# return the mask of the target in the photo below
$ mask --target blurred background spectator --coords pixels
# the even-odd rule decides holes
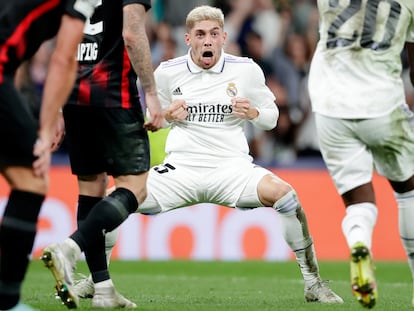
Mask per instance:
[[[323,165],[319,150],[310,102],[307,90],[307,81],[310,62],[318,40],[318,14],[315,0],[152,0],[153,7],[148,16],[147,31],[150,39],[154,68],[162,61],[187,53],[187,47],[184,42],[185,26],[185,18],[188,12],[196,6],[205,4],[217,6],[224,11],[226,22],[227,40],[225,51],[237,55],[251,57],[261,66],[265,74],[267,84],[275,93],[280,114],[277,128],[271,131],[261,131],[247,124],[245,129],[250,145],[252,154],[260,165],[276,167],[318,167]],[[52,39],[42,47],[33,59],[21,67],[16,82],[28,102],[28,107],[37,116],[43,84],[53,41]],[[407,100],[411,108],[414,109],[414,89],[410,83],[405,52],[402,55],[404,67],[403,75],[406,88]],[[64,143],[59,151],[64,156],[66,151]]]

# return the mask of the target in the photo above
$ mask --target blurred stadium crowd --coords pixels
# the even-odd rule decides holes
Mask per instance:
[[[267,167],[288,167],[293,166],[310,167],[322,165],[307,87],[309,65],[318,40],[318,14],[315,0],[153,0],[148,20],[148,33],[151,44],[154,69],[161,61],[187,53],[187,47],[184,42],[184,24],[187,13],[196,6],[206,4],[220,7],[225,15],[228,36],[225,51],[233,54],[251,57],[261,66],[265,74],[268,86],[275,92],[280,113],[278,125],[273,131],[262,131],[250,126],[246,127],[246,132],[255,161]],[[41,94],[53,40],[44,44],[32,60],[20,68],[16,81],[23,95],[28,99],[29,107],[36,116],[39,110],[39,98]],[[414,89],[409,82],[406,57],[403,52],[404,76],[408,105],[414,109]],[[64,142],[57,154],[66,154]]]

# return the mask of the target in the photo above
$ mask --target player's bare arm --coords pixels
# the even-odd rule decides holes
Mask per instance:
[[[40,117],[40,127],[38,135],[39,139],[35,145],[33,154],[39,158],[33,164],[33,168],[35,176],[43,176],[49,171],[52,147],[58,126],[58,122],[61,108],[66,101],[75,80],[77,64],[75,56],[76,55],[77,45],[81,40],[83,33],[84,22],[77,18],[67,16],[63,16],[61,26],[57,38],[56,47],[51,59],[44,89]]]
[[[250,120],[254,119],[259,115],[259,111],[255,108],[250,106],[250,100],[247,98],[232,98],[231,103],[232,101],[233,109],[233,114],[242,119],[245,119]]]
[[[162,110],[157,94],[152,92],[146,92],[145,99],[146,105],[148,109],[149,113],[149,119],[145,122],[144,127],[147,130],[154,132],[158,130],[162,127],[164,122]]]
[[[62,111],[59,114],[55,132],[55,134],[52,139],[51,146],[51,151],[54,152],[58,150],[62,143],[64,139],[65,135],[65,125],[63,116]]]
[[[187,106],[184,100],[174,100],[171,104],[164,112],[164,117],[166,121],[170,123],[174,121],[181,121],[185,120],[188,115]]]
[[[145,7],[140,4],[130,4],[123,7],[123,33],[122,33],[125,44],[131,63],[140,80],[141,85],[145,93],[146,102],[150,117],[144,126],[148,130],[155,131],[163,127],[162,107],[157,96],[156,86],[154,77],[151,57],[151,53],[145,27],[146,14]]]

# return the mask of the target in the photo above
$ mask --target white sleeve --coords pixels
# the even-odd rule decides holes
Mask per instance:
[[[171,92],[169,91],[168,76],[163,72],[162,68],[162,64],[160,64],[156,69],[154,72],[154,76],[157,88],[158,97],[159,97],[162,108],[164,110],[170,106],[171,102]]]
[[[76,0],[74,4],[74,9],[83,15],[87,18],[90,18],[94,12],[95,8],[102,0]]]
[[[171,103],[171,99],[168,84],[168,80],[167,76],[163,73],[161,67],[161,63],[156,69],[154,72],[154,76],[157,88],[157,92],[161,105],[163,111],[168,108]],[[171,125],[168,121],[164,119],[163,129],[164,128],[168,127]]]
[[[255,107],[258,111],[259,112],[258,117],[249,121],[258,128],[264,130],[270,130],[276,127],[278,118],[279,116],[279,111],[275,103],[274,105],[276,109],[260,109],[256,107]]]
[[[276,127],[279,115],[279,111],[275,102],[276,98],[272,91],[269,89],[265,83],[265,78],[263,72],[259,66],[254,63],[252,70],[249,71],[249,87],[248,98],[250,99],[252,106],[256,108],[259,114],[255,119],[249,120],[253,125],[263,130],[270,130]]]

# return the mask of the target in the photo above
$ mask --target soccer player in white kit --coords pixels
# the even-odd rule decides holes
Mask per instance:
[[[377,288],[373,269],[371,249],[373,232],[377,217],[377,210],[372,182],[373,170],[386,177],[393,188],[398,207],[400,237],[407,254],[410,271],[414,274],[414,145],[413,114],[406,103],[403,83],[401,77],[402,66],[400,56],[406,42],[414,42],[414,0],[393,0],[387,1],[373,0],[341,1],[317,0],[320,17],[320,39],[312,61],[309,80],[309,90],[316,122],[321,151],[331,176],[346,207],[346,212],[342,224],[343,233],[350,249],[351,261],[350,268],[352,293],[364,307],[371,308],[375,305],[377,298]],[[414,60],[413,43],[407,45],[410,59]],[[411,78],[414,71],[411,63]]]
[[[276,126],[278,113],[274,95],[265,84],[264,74],[258,65],[250,59],[230,55],[223,52],[226,36],[224,29],[224,15],[220,9],[209,6],[200,6],[192,10],[188,15],[186,22],[187,32],[184,40],[190,48],[187,55],[161,63],[155,71],[155,76],[159,97],[164,110],[164,116],[171,126],[166,143],[167,155],[163,163],[151,169],[147,181],[148,196],[136,211],[140,214],[158,214],[178,208],[205,202],[239,208],[272,207],[279,213],[284,237],[294,253],[305,283],[304,295],[306,301],[317,301],[323,303],[343,303],[342,298],[335,294],[320,277],[318,264],[304,211],[293,188],[270,171],[252,163],[247,141],[243,129],[244,122],[250,122],[262,129],[269,130]]]

